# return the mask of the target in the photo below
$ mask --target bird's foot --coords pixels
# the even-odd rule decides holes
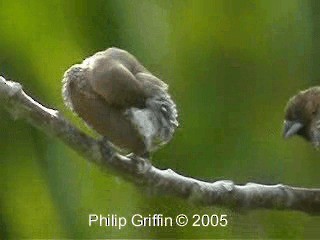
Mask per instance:
[[[104,155],[108,158],[113,158],[113,157],[115,153],[113,146],[109,142],[107,137],[102,137],[99,141],[100,149],[102,154]]]
[[[103,136],[104,137],[101,137],[99,141],[104,145],[110,146],[110,143],[107,137]]]
[[[144,153],[140,155],[138,155],[134,153],[130,153],[125,156],[129,158],[132,159],[136,159],[141,158],[145,160],[149,160],[150,158],[150,154],[151,153],[147,152],[145,153]]]
[[[133,163],[133,167],[137,169],[135,170],[140,173],[144,173],[149,170],[152,166],[152,165],[148,158],[145,158],[141,156],[139,156],[133,153],[129,153],[131,154],[126,155],[132,162]]]

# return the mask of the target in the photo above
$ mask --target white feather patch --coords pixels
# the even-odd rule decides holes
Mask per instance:
[[[157,147],[154,142],[157,137],[159,130],[158,122],[153,111],[149,109],[130,108],[128,111],[130,118],[131,121],[135,126],[140,134],[143,138],[146,145],[147,150],[150,151],[154,150]]]

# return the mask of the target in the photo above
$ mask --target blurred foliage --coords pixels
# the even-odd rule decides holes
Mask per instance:
[[[248,0],[172,1],[134,0],[112,1],[95,0],[87,1],[38,1],[0,0],[0,73],[9,79],[20,81],[28,93],[47,105],[60,110],[78,126],[88,132],[94,134],[78,119],[64,107],[61,95],[61,76],[69,66],[100,50],[115,46],[125,49],[132,53],[153,73],[169,83],[171,92],[179,107],[181,125],[172,142],[153,156],[153,163],[160,168],[170,168],[182,174],[208,180],[230,179],[237,183],[255,182],[267,184],[283,183],[296,186],[319,187],[319,152],[298,137],[286,142],[281,138],[283,111],[286,101],[299,90],[314,85],[319,85],[320,43],[320,3],[316,0]],[[246,213],[240,213],[217,207],[199,208],[179,199],[163,196],[152,196],[139,190],[131,184],[90,164],[56,139],[52,139],[22,121],[13,121],[4,109],[0,109],[0,238],[165,238],[320,238],[320,219],[299,212],[259,210]],[[153,227],[137,228],[128,226],[120,230],[110,227],[87,226],[89,213],[102,214],[115,214],[129,218],[136,213],[147,215],[157,213],[173,217],[178,214],[228,214],[228,227],[205,228]]]

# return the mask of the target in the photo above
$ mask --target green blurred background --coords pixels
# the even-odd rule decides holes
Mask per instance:
[[[250,182],[269,184],[283,183],[290,185],[308,187],[320,187],[320,167],[319,152],[298,137],[284,142],[281,136],[284,106],[288,98],[300,90],[320,83],[320,2],[316,0],[269,0],[155,1],[104,1],[100,0],[82,1],[32,1],[0,0],[0,74],[23,84],[25,91],[46,105],[60,110],[74,123],[86,132],[93,133],[65,108],[61,96],[61,78],[67,68],[98,51],[113,46],[125,49],[132,53],[152,72],[170,85],[170,90],[179,108],[181,126],[170,143],[153,156],[154,165],[160,168],[170,168],[182,174],[210,181],[228,178],[239,184]],[[239,213],[227,209],[214,207],[200,208],[178,199],[165,196],[153,196],[138,189],[131,184],[91,164],[56,139],[47,136],[20,120],[15,121],[0,107],[0,238],[207,238],[320,238],[320,219],[298,212],[261,210]],[[145,215],[157,213],[173,217],[178,214],[228,214],[228,227],[166,227],[153,227],[137,228],[128,226],[120,230],[110,227],[88,227],[88,213],[103,214],[115,214],[129,218],[136,212]]]

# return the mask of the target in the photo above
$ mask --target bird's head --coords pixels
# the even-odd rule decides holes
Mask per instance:
[[[320,137],[320,132],[319,128],[320,124],[320,87],[313,87],[300,92],[289,100],[286,107],[285,112],[284,128],[283,133],[284,138],[288,138],[294,135],[298,135],[304,138],[308,141],[310,141],[314,144],[318,145]]]

